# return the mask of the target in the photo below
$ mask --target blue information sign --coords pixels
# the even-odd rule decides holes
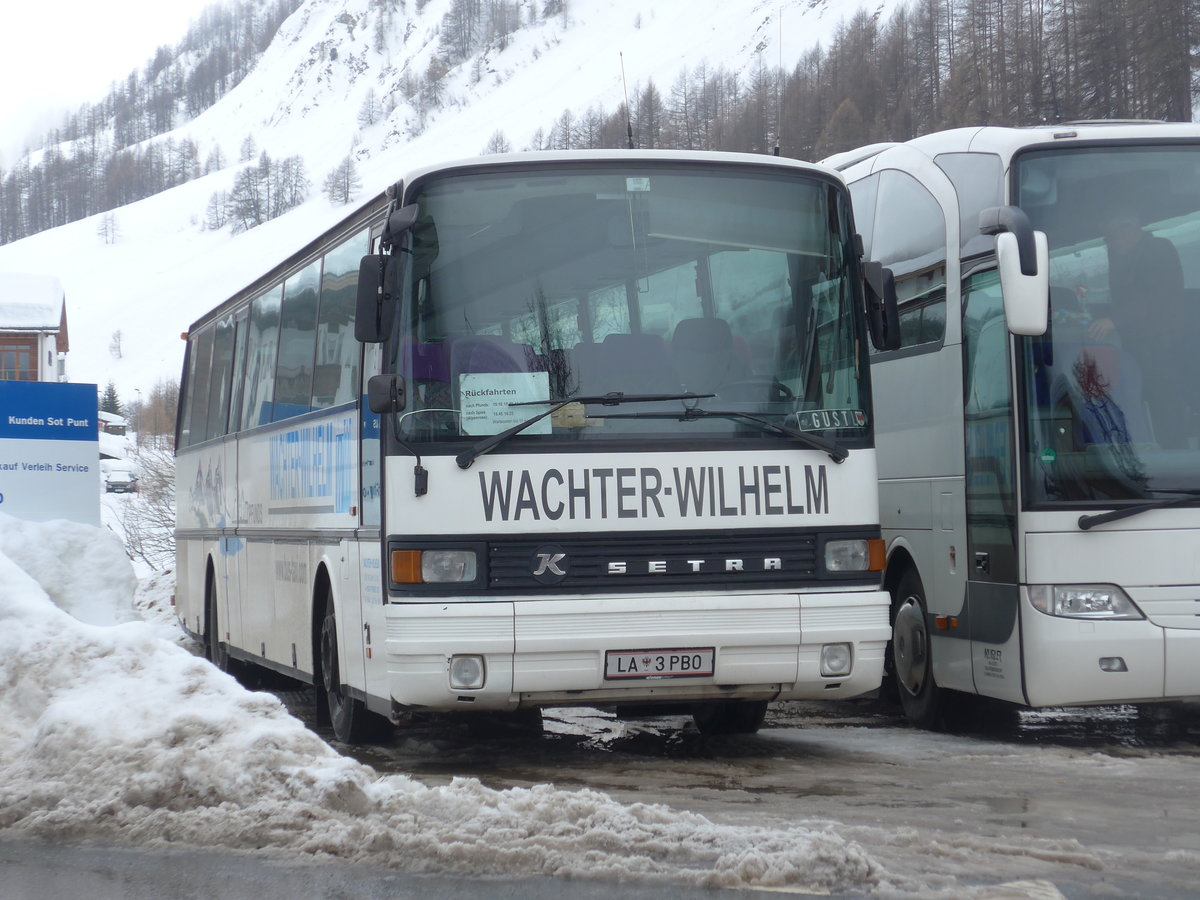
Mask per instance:
[[[99,493],[98,396],[95,384],[0,381],[0,512],[31,521],[44,521],[60,518],[99,526]]]

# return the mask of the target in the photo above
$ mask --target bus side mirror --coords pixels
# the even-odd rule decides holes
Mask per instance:
[[[403,376],[392,374],[370,376],[367,386],[367,397],[369,409],[374,413],[379,414],[395,413],[403,410],[406,405],[405,383]]]
[[[877,262],[866,262],[863,267],[867,321],[872,343],[878,351],[894,350],[900,348],[900,333],[898,313],[898,305],[893,272]]]
[[[357,288],[357,300],[355,322],[355,338],[362,343],[380,343],[390,336],[396,309],[393,286],[399,282],[397,269],[403,268],[397,256],[369,255],[361,258]]]
[[[996,235],[997,263],[1008,330],[1013,334],[1035,336],[1044,334],[1048,325],[1049,286],[1048,242],[1045,233],[1034,231],[1027,215],[1018,206],[988,208],[980,213],[980,233]]]
[[[394,250],[390,256],[372,255],[363,257],[360,263],[355,324],[355,338],[362,343],[380,343],[390,336],[399,295],[399,288],[404,284],[406,251],[403,247],[405,237],[416,223],[419,209],[415,203],[392,210],[386,222],[382,236],[383,246]]]
[[[1048,320],[1048,307],[1049,291],[1047,238],[1043,232],[1034,232],[1036,251],[1038,261],[1036,274],[1028,275],[1022,271],[1017,237],[1009,233],[997,234],[997,259],[1006,319],[1009,331],[1013,334],[1035,336],[1046,334]]]

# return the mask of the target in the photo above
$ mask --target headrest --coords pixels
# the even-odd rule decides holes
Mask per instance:
[[[727,321],[717,318],[693,318],[682,320],[677,324],[672,341],[673,347],[685,350],[690,353],[729,352],[733,342],[731,329]]]

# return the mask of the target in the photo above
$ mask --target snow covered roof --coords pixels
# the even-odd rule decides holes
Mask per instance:
[[[100,459],[118,459],[127,457],[133,450],[132,441],[126,436],[110,434],[100,430],[98,434],[98,442]]]
[[[24,330],[57,332],[64,323],[64,291],[58,279],[50,276],[0,272],[0,330]]]

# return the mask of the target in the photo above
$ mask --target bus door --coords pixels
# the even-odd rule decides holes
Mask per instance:
[[[1011,367],[1011,338],[1005,321],[999,275],[994,269],[970,275],[963,284],[964,422],[968,568],[966,616],[975,688],[978,694],[1025,703],[1021,672],[1017,536],[1014,413]]]
[[[219,630],[222,641],[228,634],[230,643],[241,645],[244,629],[241,598],[246,596],[245,550],[246,542],[242,532],[245,521],[245,502],[241,495],[238,466],[239,456],[237,439],[230,439],[225,445],[224,453],[226,477],[231,493],[228,508],[231,512],[221,544],[220,552],[224,574],[229,588],[224,624]],[[233,370],[228,414],[227,431],[235,435],[240,427],[240,415],[246,378],[245,365],[248,317],[248,307],[236,313],[234,324]]]
[[[360,443],[358,479],[360,527],[356,550],[361,618],[361,637],[365,670],[365,688],[371,697],[389,697],[389,690],[386,657],[386,582],[383,569],[383,553],[381,539],[382,500],[381,417],[369,409],[366,396],[366,382],[374,374],[379,374],[381,366],[382,344],[365,344],[364,349],[360,396]],[[391,710],[374,710],[386,714]]]

